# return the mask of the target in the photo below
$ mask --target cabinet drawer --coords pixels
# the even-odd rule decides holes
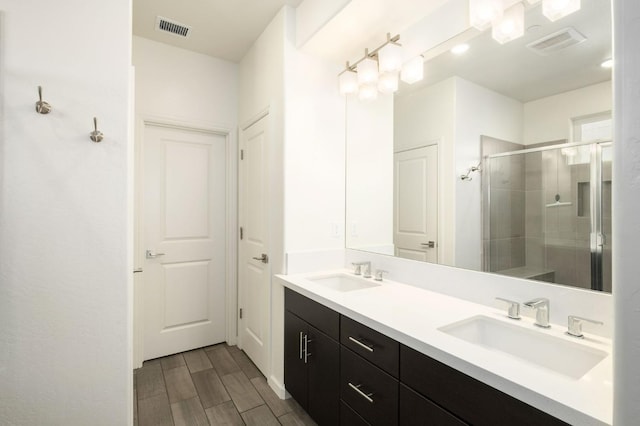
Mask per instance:
[[[399,412],[399,426],[418,426],[427,425],[450,426],[465,426],[467,424],[434,403],[415,392],[401,383],[400,386]]]
[[[408,347],[401,345],[400,352],[400,361],[401,365],[400,380],[407,385],[441,406],[454,413],[463,420],[471,424],[492,426],[496,425],[509,424],[521,426],[567,425],[560,420],[475,379]]]
[[[339,333],[340,315],[331,309],[304,296],[290,289],[285,288],[285,308],[326,334],[335,340],[339,340]]]
[[[397,378],[399,373],[399,343],[396,341],[376,331],[345,316],[341,317],[341,328],[340,339],[342,344],[361,356],[384,370],[393,376]]]
[[[348,349],[342,346],[340,365],[340,398],[371,425],[397,425],[398,417],[398,381],[394,378]]]
[[[340,407],[340,426],[370,426],[368,422],[367,422],[347,405],[341,400]]]

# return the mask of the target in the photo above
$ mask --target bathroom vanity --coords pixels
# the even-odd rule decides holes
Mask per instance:
[[[549,329],[537,329],[530,318],[515,321],[507,318],[506,310],[496,309],[391,281],[380,282],[353,276],[345,270],[323,273],[277,276],[277,280],[285,287],[285,388],[320,425],[415,425],[422,424],[455,425],[473,424],[480,425],[515,424],[520,425],[609,424],[611,415],[611,360],[609,339],[590,336],[586,339],[577,339],[564,335],[564,325],[555,324]],[[513,345],[500,346],[503,340],[513,340]],[[494,334],[496,343],[486,339]]]

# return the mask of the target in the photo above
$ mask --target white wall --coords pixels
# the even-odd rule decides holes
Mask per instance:
[[[374,101],[360,101],[356,95],[350,95],[346,100],[347,105],[346,118],[347,123],[346,134],[346,153],[348,164],[346,171],[346,222],[345,237],[346,247],[393,254],[393,205],[394,177],[393,140],[394,126],[393,119],[394,99],[392,95],[381,95]]]
[[[523,142],[525,145],[564,139],[571,141],[571,118],[612,110],[612,85],[611,80],[598,84],[525,103],[524,110]]]
[[[456,76],[455,81],[456,92],[455,139],[455,234],[455,266],[475,270],[482,270],[482,238],[481,173],[472,173],[472,181],[463,181],[458,177],[468,171],[469,167],[478,165],[481,160],[480,136],[484,135],[521,144],[523,124],[523,103]]]
[[[619,426],[637,425],[640,415],[640,349],[640,264],[638,260],[638,242],[640,238],[640,221],[638,217],[640,210],[640,54],[636,44],[640,37],[640,3],[635,0],[614,0],[614,50],[615,65],[614,70],[615,92],[614,124],[615,128],[614,139],[613,197],[615,206],[613,222],[613,290],[615,321],[614,344],[614,425]]]
[[[160,43],[144,38],[133,36],[133,62],[136,72],[136,116],[153,117],[175,120],[203,126],[208,128],[214,126],[234,130],[237,126],[238,102],[238,65],[230,62]]]
[[[0,411],[0,424],[22,425],[53,424],[127,425],[132,423],[131,296],[132,263],[130,259],[131,223],[130,206],[131,150],[128,125],[131,28],[131,1],[67,0],[48,2],[33,0],[12,1],[0,0],[2,57],[1,80],[2,93],[0,187]],[[38,85],[43,85],[44,97],[54,108],[49,115],[38,115],[34,110]],[[106,137],[99,145],[88,140],[94,115]]]

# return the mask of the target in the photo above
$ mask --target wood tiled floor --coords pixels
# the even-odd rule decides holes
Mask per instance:
[[[134,371],[134,425],[139,426],[244,425],[253,426],[288,425],[298,425],[303,426],[315,424],[293,399],[281,400],[271,389],[263,376],[243,351],[234,346],[229,346],[225,343],[145,362],[141,368]]]

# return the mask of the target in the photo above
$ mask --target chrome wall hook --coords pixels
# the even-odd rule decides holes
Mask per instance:
[[[42,87],[38,85],[38,90],[39,100],[35,103],[35,107],[36,111],[40,114],[48,114],[52,109],[51,105],[47,102],[42,100]]]
[[[480,162],[477,166],[473,166],[468,169],[467,173],[460,176],[461,181],[470,181],[472,180],[471,173],[476,172],[481,172],[481,164]]]
[[[94,124],[94,129],[95,130],[90,133],[90,139],[94,142],[100,142],[103,140],[104,136],[102,132],[98,131],[97,126],[97,118],[95,117],[93,118]]]

